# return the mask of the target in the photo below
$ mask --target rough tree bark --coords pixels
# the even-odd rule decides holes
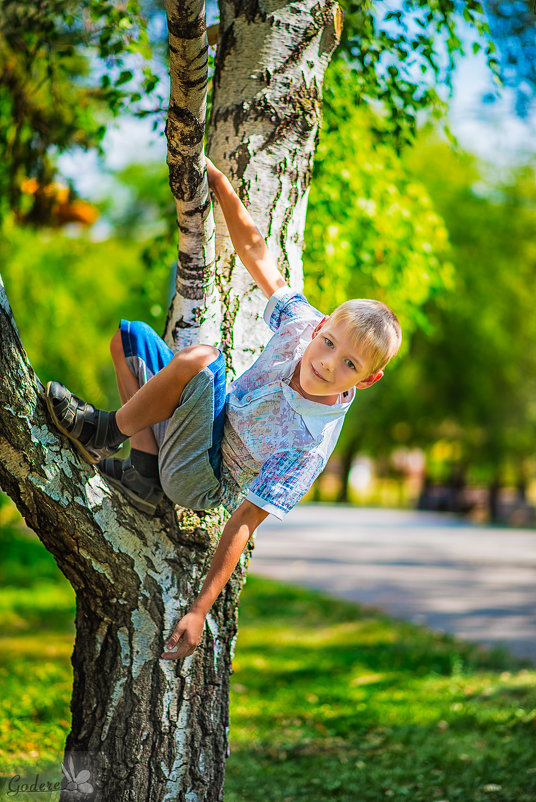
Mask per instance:
[[[211,802],[222,799],[229,722],[228,697],[238,601],[253,544],[248,545],[234,574],[210,612],[201,643],[193,655],[180,663],[160,660],[164,640],[198,593],[214,552],[224,513],[197,513],[165,505],[151,521],[130,506],[122,495],[112,491],[95,469],[82,461],[48,421],[42,387],[27,360],[2,284],[0,290],[0,482],[76,590],[76,637],[72,659],[74,674],[71,729],[65,746],[78,771],[89,769],[93,795],[63,789],[61,799]],[[321,81],[340,32],[341,14],[334,0],[283,2],[248,0],[223,0],[209,141],[211,158],[228,174],[265,235],[284,275],[296,288],[301,286],[301,255],[308,188],[320,119]],[[240,373],[265,343],[267,332],[259,318],[264,301],[232,252],[220,214],[216,213],[216,237],[214,241],[206,180],[201,159],[205,70],[204,18],[199,3],[169,0],[172,91],[168,127],[170,182],[177,201],[179,228],[179,264],[176,299],[169,312],[168,337],[183,333],[211,342],[221,314],[221,336],[230,369]],[[215,264],[217,296],[206,302],[206,292]]]

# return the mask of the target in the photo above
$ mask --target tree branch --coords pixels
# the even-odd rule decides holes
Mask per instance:
[[[29,362],[17,329],[3,284],[0,280],[0,485],[12,497],[30,527],[35,530],[76,590],[87,588],[89,574],[101,589],[102,597],[112,599],[131,597],[132,604],[137,598],[137,580],[132,582],[136,538],[148,519],[126,503],[124,497],[110,488],[95,468],[82,461],[66,439],[49,423],[44,396],[44,389]],[[162,522],[158,521],[154,529],[162,529]]]
[[[203,0],[167,0],[166,7],[169,35],[170,61],[170,98],[166,132],[168,147],[169,182],[176,202],[179,237],[178,265],[176,284],[176,295],[169,310],[165,338],[171,346],[177,349],[198,341],[202,325],[204,342],[219,343],[220,316],[214,286],[215,242],[215,228],[204,157],[204,142],[207,96],[208,68],[208,45],[204,4]]]

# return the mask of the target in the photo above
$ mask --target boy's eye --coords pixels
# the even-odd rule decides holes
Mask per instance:
[[[327,338],[328,337],[324,337],[325,343],[330,347],[334,346],[333,345],[332,341]]]
[[[354,370],[356,369],[355,366],[351,360],[347,359],[345,361],[347,365],[350,369]]]

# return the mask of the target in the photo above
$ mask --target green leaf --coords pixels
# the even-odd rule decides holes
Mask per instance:
[[[133,79],[133,75],[132,71],[128,70],[122,70],[114,85],[118,86],[128,82]]]

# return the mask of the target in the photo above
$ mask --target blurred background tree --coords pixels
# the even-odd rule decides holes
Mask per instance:
[[[107,122],[128,110],[130,114],[144,115],[148,98],[158,81],[150,66],[152,52],[147,33],[147,22],[138,0],[118,4],[110,0],[5,0],[0,6],[0,213],[2,217],[11,212],[19,221],[42,225],[50,223],[52,196],[46,189],[52,182],[56,172],[55,156],[73,147],[101,150]],[[24,181],[32,178],[37,182],[34,193],[23,192]]]

